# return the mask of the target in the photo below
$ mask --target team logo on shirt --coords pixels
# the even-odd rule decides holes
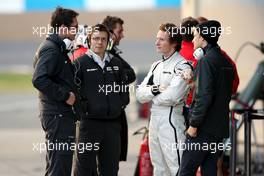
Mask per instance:
[[[171,72],[167,71],[163,71],[163,74],[173,74]]]
[[[110,67],[106,67],[107,72],[108,71],[112,71],[112,68]]]
[[[87,72],[90,72],[98,70],[98,68],[94,68],[90,69],[87,69]]]
[[[118,66],[114,66],[112,67],[106,67],[106,70],[108,71],[112,71],[115,70],[113,71],[118,71],[119,69],[119,67]],[[114,69],[112,69],[112,68],[113,68]]]
[[[119,69],[119,67],[117,66],[112,67],[114,68],[114,70],[118,71]]]

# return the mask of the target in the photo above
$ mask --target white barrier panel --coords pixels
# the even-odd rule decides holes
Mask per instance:
[[[0,0],[0,13],[8,13],[6,14],[11,13],[9,14],[16,13],[20,13],[25,11],[25,1],[23,0]]]
[[[0,13],[16,13],[36,11],[52,11],[58,6],[66,8],[71,8],[76,10],[97,11],[113,11],[136,10],[148,9],[163,8],[176,8],[181,6],[181,0],[0,0]]]

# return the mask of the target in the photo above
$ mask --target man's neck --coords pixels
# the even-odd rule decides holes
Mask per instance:
[[[95,52],[91,50],[93,53],[100,57],[101,60],[103,61],[105,54],[106,53],[95,53]]]
[[[165,58],[166,59],[173,55],[176,51],[174,50],[172,50],[168,52],[163,54],[163,55]]]
[[[102,61],[103,61],[105,54],[106,53],[100,54],[102,53],[98,54],[97,54],[100,58]]]
[[[203,49],[207,47],[209,45],[207,44],[209,43],[206,42],[202,43],[201,49],[202,47]]]

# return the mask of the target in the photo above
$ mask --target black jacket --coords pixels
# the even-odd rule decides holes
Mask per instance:
[[[225,138],[229,136],[229,103],[231,99],[232,89],[232,84],[234,77],[234,70],[232,66],[228,61],[221,53],[220,47],[218,46],[207,45],[205,49],[205,56],[198,61],[196,73],[196,90],[194,100],[194,102],[192,103],[189,115],[189,121],[190,125],[194,127],[198,127],[198,129],[220,138]]]
[[[135,81],[136,77],[136,75],[133,69],[120,55],[120,53],[118,49],[115,46],[108,52],[112,55],[118,59],[119,59],[123,67],[123,71],[122,80],[125,85],[128,85]],[[125,103],[125,105],[128,105],[130,101],[129,94],[129,88],[128,86],[125,92],[124,91],[123,99]]]
[[[59,113],[63,114],[68,113],[72,113],[72,107],[66,103],[66,102],[69,97],[69,92],[71,91],[75,93],[76,87],[75,89],[73,78],[73,67],[69,58],[66,51],[64,42],[60,38],[57,34],[51,34],[40,46],[35,56],[34,65],[34,70],[32,82],[35,88],[39,90],[40,106],[40,112],[50,114]]]
[[[104,69],[103,69],[89,56],[86,54],[75,60],[74,65],[79,69],[77,75],[80,80],[81,80],[80,91],[81,100],[82,108],[85,113],[82,117],[83,119],[87,118],[100,119],[116,119],[120,115],[122,108],[124,104],[121,93],[122,87],[121,77],[123,73],[123,69],[120,61],[113,56],[110,61],[106,63]],[[116,87],[115,92],[114,89],[115,85]]]
[[[133,69],[120,55],[120,51],[115,47],[114,47],[108,52],[111,54],[121,61],[124,70],[123,75],[124,76],[123,80],[125,84],[129,84],[135,81],[136,77],[136,75]]]
[[[121,146],[120,161],[126,161],[127,159],[128,141],[128,127],[126,115],[124,108],[119,118],[120,119],[121,129],[120,135],[121,137]],[[111,54],[121,61],[124,71],[122,80],[124,80],[125,84],[126,85],[127,85],[135,81],[136,77],[136,75],[133,69],[120,55],[121,51],[120,53],[117,47],[116,49],[115,45],[110,51],[110,55]],[[128,105],[130,101],[129,94],[129,89],[125,89],[127,90],[123,93],[123,99],[125,103],[125,105]]]

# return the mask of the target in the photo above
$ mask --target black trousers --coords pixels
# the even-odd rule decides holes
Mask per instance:
[[[75,121],[73,118],[73,114],[66,115],[58,114],[53,114],[45,115],[41,114],[41,121],[42,127],[45,132],[46,144],[47,153],[46,154],[46,163],[45,176],[71,176],[72,166],[73,151],[71,147],[75,144]]]
[[[117,176],[119,168],[120,148],[120,123],[119,119],[111,120],[101,120],[87,119],[80,122],[80,130],[78,147],[77,154],[77,160],[76,167],[74,175],[77,176]],[[84,145],[86,147],[80,147]]]
[[[219,156],[219,152],[218,148],[221,149],[218,146],[219,142],[222,141],[222,140],[207,133],[200,131],[199,130],[197,137],[192,138],[188,135],[187,134],[185,143],[186,148],[183,152],[180,168],[179,176],[195,176],[197,170],[200,165],[201,167],[202,176],[216,176],[217,174],[217,160]]]
[[[121,141],[121,146],[120,161],[125,161],[127,160],[128,144],[128,126],[126,114],[125,110],[123,109],[121,112],[119,119],[120,121],[121,129],[120,133]]]

